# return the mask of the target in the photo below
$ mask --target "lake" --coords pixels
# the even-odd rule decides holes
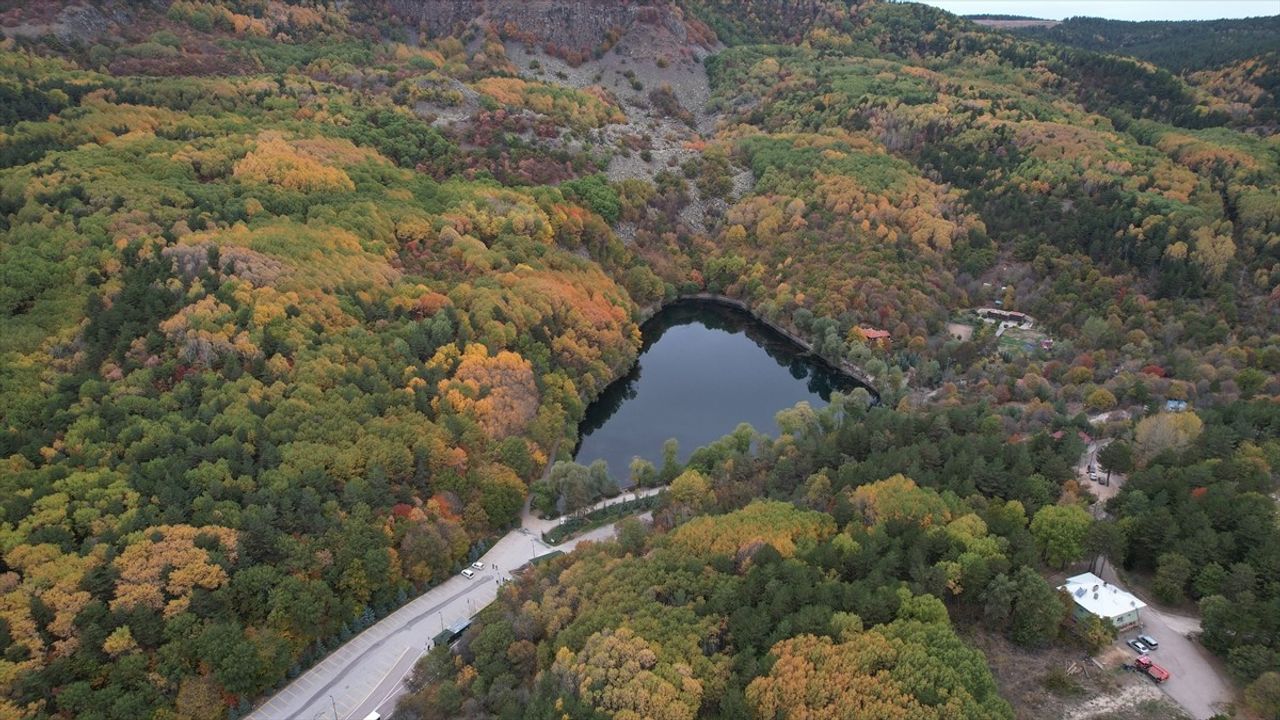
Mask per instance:
[[[731,432],[744,421],[757,430],[776,436],[775,413],[805,400],[816,408],[827,404],[833,391],[849,392],[860,385],[743,310],[710,301],[692,300],[670,304],[643,325],[643,345],[635,367],[625,376],[612,383],[588,408],[579,429],[581,440],[574,459],[585,466],[600,458],[607,462],[611,474],[622,486],[628,486],[631,458],[639,456],[661,467],[663,442],[672,437],[678,440],[682,462],[692,451]]]

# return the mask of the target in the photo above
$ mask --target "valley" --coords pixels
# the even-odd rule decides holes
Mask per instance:
[[[388,0],[369,4],[284,0],[60,0],[0,6],[0,720],[440,719],[1165,718],[1263,720],[1280,714],[1280,176],[1274,17],[1135,24],[1078,17],[1049,27],[972,21],[924,4],[858,0]],[[1089,570],[1143,602],[1114,615],[1058,588]],[[1159,636],[1156,648],[1128,644],[1139,630]],[[1137,669],[1139,651],[1172,674]]]

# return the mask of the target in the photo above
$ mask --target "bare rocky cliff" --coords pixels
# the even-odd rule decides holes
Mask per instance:
[[[579,61],[608,49],[637,24],[661,27],[665,32],[693,45],[709,46],[714,43],[714,34],[699,21],[688,19],[679,8],[663,0],[631,2],[611,0],[390,0],[387,5],[390,13],[430,37],[462,34],[469,26],[492,31],[506,39],[513,39],[544,47],[568,59]]]

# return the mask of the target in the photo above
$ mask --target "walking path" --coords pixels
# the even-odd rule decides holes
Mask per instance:
[[[527,501],[521,516],[521,527],[502,537],[479,561],[485,566],[471,580],[457,574],[426,592],[353,638],[284,688],[248,716],[250,720],[361,720],[377,709],[385,718],[403,688],[402,682],[418,659],[430,648],[431,638],[455,622],[473,615],[496,598],[500,581],[509,578],[512,571],[535,558],[557,550],[569,552],[580,542],[607,539],[616,533],[613,523],[553,546],[544,543],[540,535],[557,524],[558,520],[533,517]],[[660,492],[662,488],[646,488],[595,504],[589,510]]]

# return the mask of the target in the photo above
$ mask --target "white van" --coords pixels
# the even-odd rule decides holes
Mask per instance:
[[[461,571],[461,573],[465,578],[471,579],[475,577],[475,573],[472,569],[466,568]]]

